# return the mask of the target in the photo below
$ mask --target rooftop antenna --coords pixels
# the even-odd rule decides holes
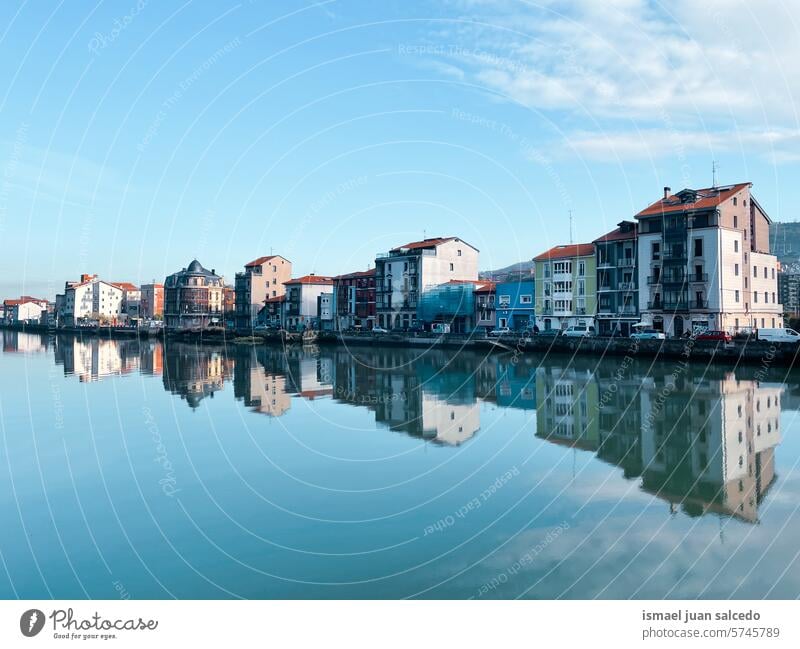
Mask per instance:
[[[716,171],[717,173],[717,164],[715,160],[712,160],[712,188],[716,188],[717,186]]]
[[[573,244],[573,219],[572,210],[569,210],[569,240],[570,244]]]
[[[423,240],[427,239],[426,238],[426,231],[427,230],[423,229]]]

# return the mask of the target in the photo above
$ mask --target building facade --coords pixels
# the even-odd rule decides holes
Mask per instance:
[[[222,326],[224,305],[224,280],[212,270],[208,272],[196,258],[185,268],[167,277],[165,283],[164,312],[165,327],[173,330],[196,329],[204,329]]]
[[[285,284],[292,278],[292,265],[290,261],[279,255],[269,255],[260,257],[246,264],[243,272],[236,273],[235,282],[235,328],[246,329],[257,323],[259,313],[268,298],[276,298],[284,295],[286,290]]]
[[[496,328],[497,324],[496,295],[497,284],[493,281],[483,281],[474,289],[475,315],[475,324],[476,330],[480,333],[487,333]]]
[[[504,282],[498,283],[496,289],[496,300],[497,308],[496,313],[497,327],[507,327],[515,331],[532,331],[535,325],[535,310],[534,306],[535,284],[533,279],[528,280]]]
[[[143,284],[141,287],[141,298],[140,313],[141,317],[148,319],[156,319],[163,318],[164,310],[164,285],[154,282],[149,284]]]
[[[123,291],[122,306],[122,314],[124,318],[128,320],[139,319],[141,311],[141,291],[139,287],[129,282],[112,282],[113,285],[119,288]]]
[[[335,309],[335,317],[334,326],[337,330],[344,331],[352,329],[369,330],[374,326],[376,313],[376,299],[375,278],[376,270],[374,269],[341,275],[333,278],[333,286]]]
[[[114,284],[101,280],[95,275],[81,275],[81,282],[68,282],[66,286],[63,301],[63,313],[59,319],[65,326],[76,326],[82,323],[95,322],[114,325],[119,324],[123,319],[123,309],[124,291]]]
[[[637,214],[639,251],[639,308],[643,321],[671,336],[679,337],[701,329],[720,329],[731,333],[748,332],[760,327],[781,327],[783,309],[778,299],[778,261],[769,251],[769,218],[751,194],[749,182],[732,185],[695,190],[685,189],[673,195],[669,187],[665,187],[663,198]]]
[[[3,323],[10,325],[20,325],[25,324],[48,325],[48,301],[43,299],[36,298],[29,296],[22,296],[17,299],[8,299],[3,302]]]
[[[630,221],[621,221],[614,230],[595,240],[597,305],[596,320],[598,336],[619,335],[626,337],[631,333],[631,326],[639,321],[637,223]]]
[[[289,331],[300,331],[319,328],[319,298],[322,293],[332,293],[333,281],[330,276],[318,276],[314,274],[304,276],[285,282],[286,293],[284,303],[283,326]]]
[[[534,258],[535,266],[535,304],[536,324],[540,330],[555,329],[565,329],[570,326],[581,325],[593,327],[596,308],[596,264],[593,244],[580,244],[558,245]]]
[[[378,325],[390,329],[398,329],[419,326],[417,308],[421,294],[428,289],[445,284],[453,280],[478,281],[478,250],[457,237],[437,237],[409,243],[376,256],[376,309]]]
[[[778,276],[778,280],[779,300],[783,307],[785,313],[797,317],[800,313],[800,272],[791,272],[779,271]]]

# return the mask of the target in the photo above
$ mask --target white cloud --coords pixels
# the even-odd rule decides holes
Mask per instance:
[[[754,146],[774,160],[795,158],[793,151],[779,148],[797,141],[800,92],[800,3],[768,0],[755,4],[740,0],[681,0],[661,5],[642,0],[616,0],[600,3],[588,0],[574,2],[498,3],[467,0],[460,3],[463,18],[475,21],[458,31],[460,42],[448,48],[450,62],[462,66],[468,77],[522,104],[538,110],[561,111],[596,132],[594,138],[578,132],[567,139],[577,148],[599,156],[609,145],[622,156],[668,155],[677,143],[689,150]],[[762,140],[762,130],[771,135]]]

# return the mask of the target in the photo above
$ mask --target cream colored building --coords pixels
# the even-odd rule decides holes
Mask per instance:
[[[665,187],[663,198],[636,215],[639,225],[638,243],[639,259],[639,308],[643,321],[672,336],[679,336],[697,329],[721,329],[732,333],[749,331],[756,327],[782,327],[782,306],[779,302],[777,277],[778,263],[769,246],[769,218],[751,193],[751,183],[740,184],[696,190],[685,189],[675,194]]]
[[[63,305],[63,323],[68,326],[75,326],[84,321],[100,320],[113,324],[119,322],[123,312],[124,291],[114,284],[101,280],[95,276],[84,275],[81,282],[75,283],[69,282],[65,289]]]
[[[285,283],[291,279],[292,273],[292,262],[279,255],[261,256],[246,264],[244,272],[237,273],[235,280],[235,320],[237,328],[245,329],[254,325],[259,312],[265,305],[266,300],[282,296],[286,293]]]

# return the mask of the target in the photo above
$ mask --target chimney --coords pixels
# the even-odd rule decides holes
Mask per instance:
[[[669,196],[671,191],[671,189],[669,186],[665,186],[663,189],[664,193],[664,200],[665,200],[670,197]]]

